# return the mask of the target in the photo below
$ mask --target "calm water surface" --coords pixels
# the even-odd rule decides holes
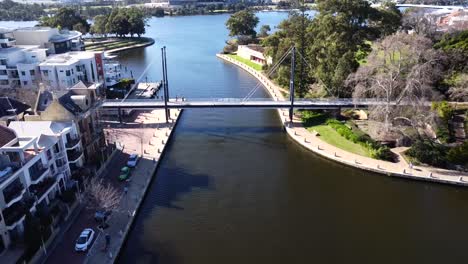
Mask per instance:
[[[188,110],[183,113],[160,167],[146,197],[118,261],[120,263],[376,263],[468,263],[466,248],[468,237],[468,194],[466,190],[452,187],[389,178],[352,169],[320,158],[306,151],[289,139],[283,131],[275,112],[270,110]],[[191,97],[244,97],[257,84],[256,80],[243,71],[216,58],[214,54],[221,50],[227,37],[224,25],[228,15],[169,17],[150,20],[147,36],[155,38],[157,44],[142,50],[134,50],[121,54],[120,59],[138,75],[147,69],[148,80],[161,80],[160,48],[167,45],[170,88],[172,95]],[[286,13],[259,13],[261,24],[275,25],[286,17]],[[267,97],[266,93],[260,89],[253,97]]]

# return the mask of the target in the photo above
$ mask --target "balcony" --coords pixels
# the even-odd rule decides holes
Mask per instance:
[[[32,185],[33,184],[37,183],[44,178],[45,175],[48,175],[50,169],[41,167],[41,168],[32,172],[30,170],[30,175]]]
[[[69,140],[67,138],[67,141],[66,146],[67,150],[72,149],[78,146],[78,143],[81,141],[80,138],[76,137],[78,138],[73,138]]]
[[[54,186],[56,182],[57,182],[55,177],[48,177],[36,184],[31,185],[29,188],[30,193],[31,193],[36,196],[38,201],[50,190],[52,186]]]
[[[26,213],[31,209],[34,204],[34,200],[32,197],[28,197],[24,199],[15,203],[11,206],[3,210],[3,214],[5,222],[5,226],[6,225],[8,230],[12,230],[19,223],[24,220]]]
[[[72,163],[77,162],[79,158],[81,158],[83,156],[83,152],[81,150],[77,149],[72,149],[74,150],[67,150],[68,161]]]
[[[6,204],[6,206],[9,206],[18,201],[21,199],[26,190],[23,185],[19,180],[20,179],[16,179],[15,181],[3,190],[4,200]]]

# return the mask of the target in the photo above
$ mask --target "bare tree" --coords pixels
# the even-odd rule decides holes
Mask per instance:
[[[437,35],[437,29],[436,18],[430,14],[424,9],[420,8],[410,8],[403,14],[402,25],[403,29],[408,30],[413,30],[417,34],[425,36],[432,39]]]
[[[450,87],[449,92],[450,99],[454,101],[464,101],[464,102],[468,101],[468,74],[460,74],[452,87]]]
[[[383,102],[371,108],[369,118],[378,121],[384,122],[384,130],[389,131],[394,119],[412,119],[411,125],[420,124],[422,120],[414,120],[415,118],[426,117],[424,113],[428,111],[427,101],[434,96],[433,84],[440,76],[439,61],[441,57],[438,52],[432,49],[432,44],[430,40],[417,34],[396,33],[387,37],[375,45],[365,65],[360,66],[357,72],[348,78],[348,84],[355,86],[353,98],[374,98]]]
[[[90,180],[87,188],[84,194],[84,198],[86,199],[86,203],[88,208],[108,212],[116,210],[118,206],[121,199],[122,195],[119,191],[108,183],[105,183],[102,178],[95,177]]]

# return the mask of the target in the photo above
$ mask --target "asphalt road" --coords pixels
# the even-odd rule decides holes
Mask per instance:
[[[98,234],[97,223],[94,219],[95,210],[90,210],[85,208],[80,214],[70,228],[65,234],[61,240],[53,250],[51,251],[46,263],[55,264],[55,263],[60,264],[66,263],[67,264],[75,264],[83,263],[86,253],[84,252],[75,252],[74,248],[76,240],[84,228],[92,227],[96,231],[96,235]],[[119,152],[114,155],[114,156],[108,165],[103,175],[105,179],[110,181],[112,185],[123,189],[123,183],[117,180],[121,168],[125,165],[129,155]]]

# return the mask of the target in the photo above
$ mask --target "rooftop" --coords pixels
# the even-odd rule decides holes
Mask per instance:
[[[0,118],[7,116],[11,116],[19,114],[24,112],[31,108],[30,106],[24,103],[18,101],[12,98],[6,97],[0,97]]]
[[[81,59],[90,59],[94,58],[95,54],[94,52],[84,51],[78,51],[74,52],[69,52],[67,53],[50,56],[50,57],[40,64],[40,66],[57,65],[70,65],[77,62]]]
[[[44,121],[14,121],[9,124],[9,128],[15,131],[19,136],[26,137],[36,137],[40,135],[44,135],[53,136],[58,135],[68,129],[72,126],[72,122],[66,122]]]
[[[13,140],[17,137],[15,131],[5,126],[0,125],[0,147],[2,147],[7,144]]]

